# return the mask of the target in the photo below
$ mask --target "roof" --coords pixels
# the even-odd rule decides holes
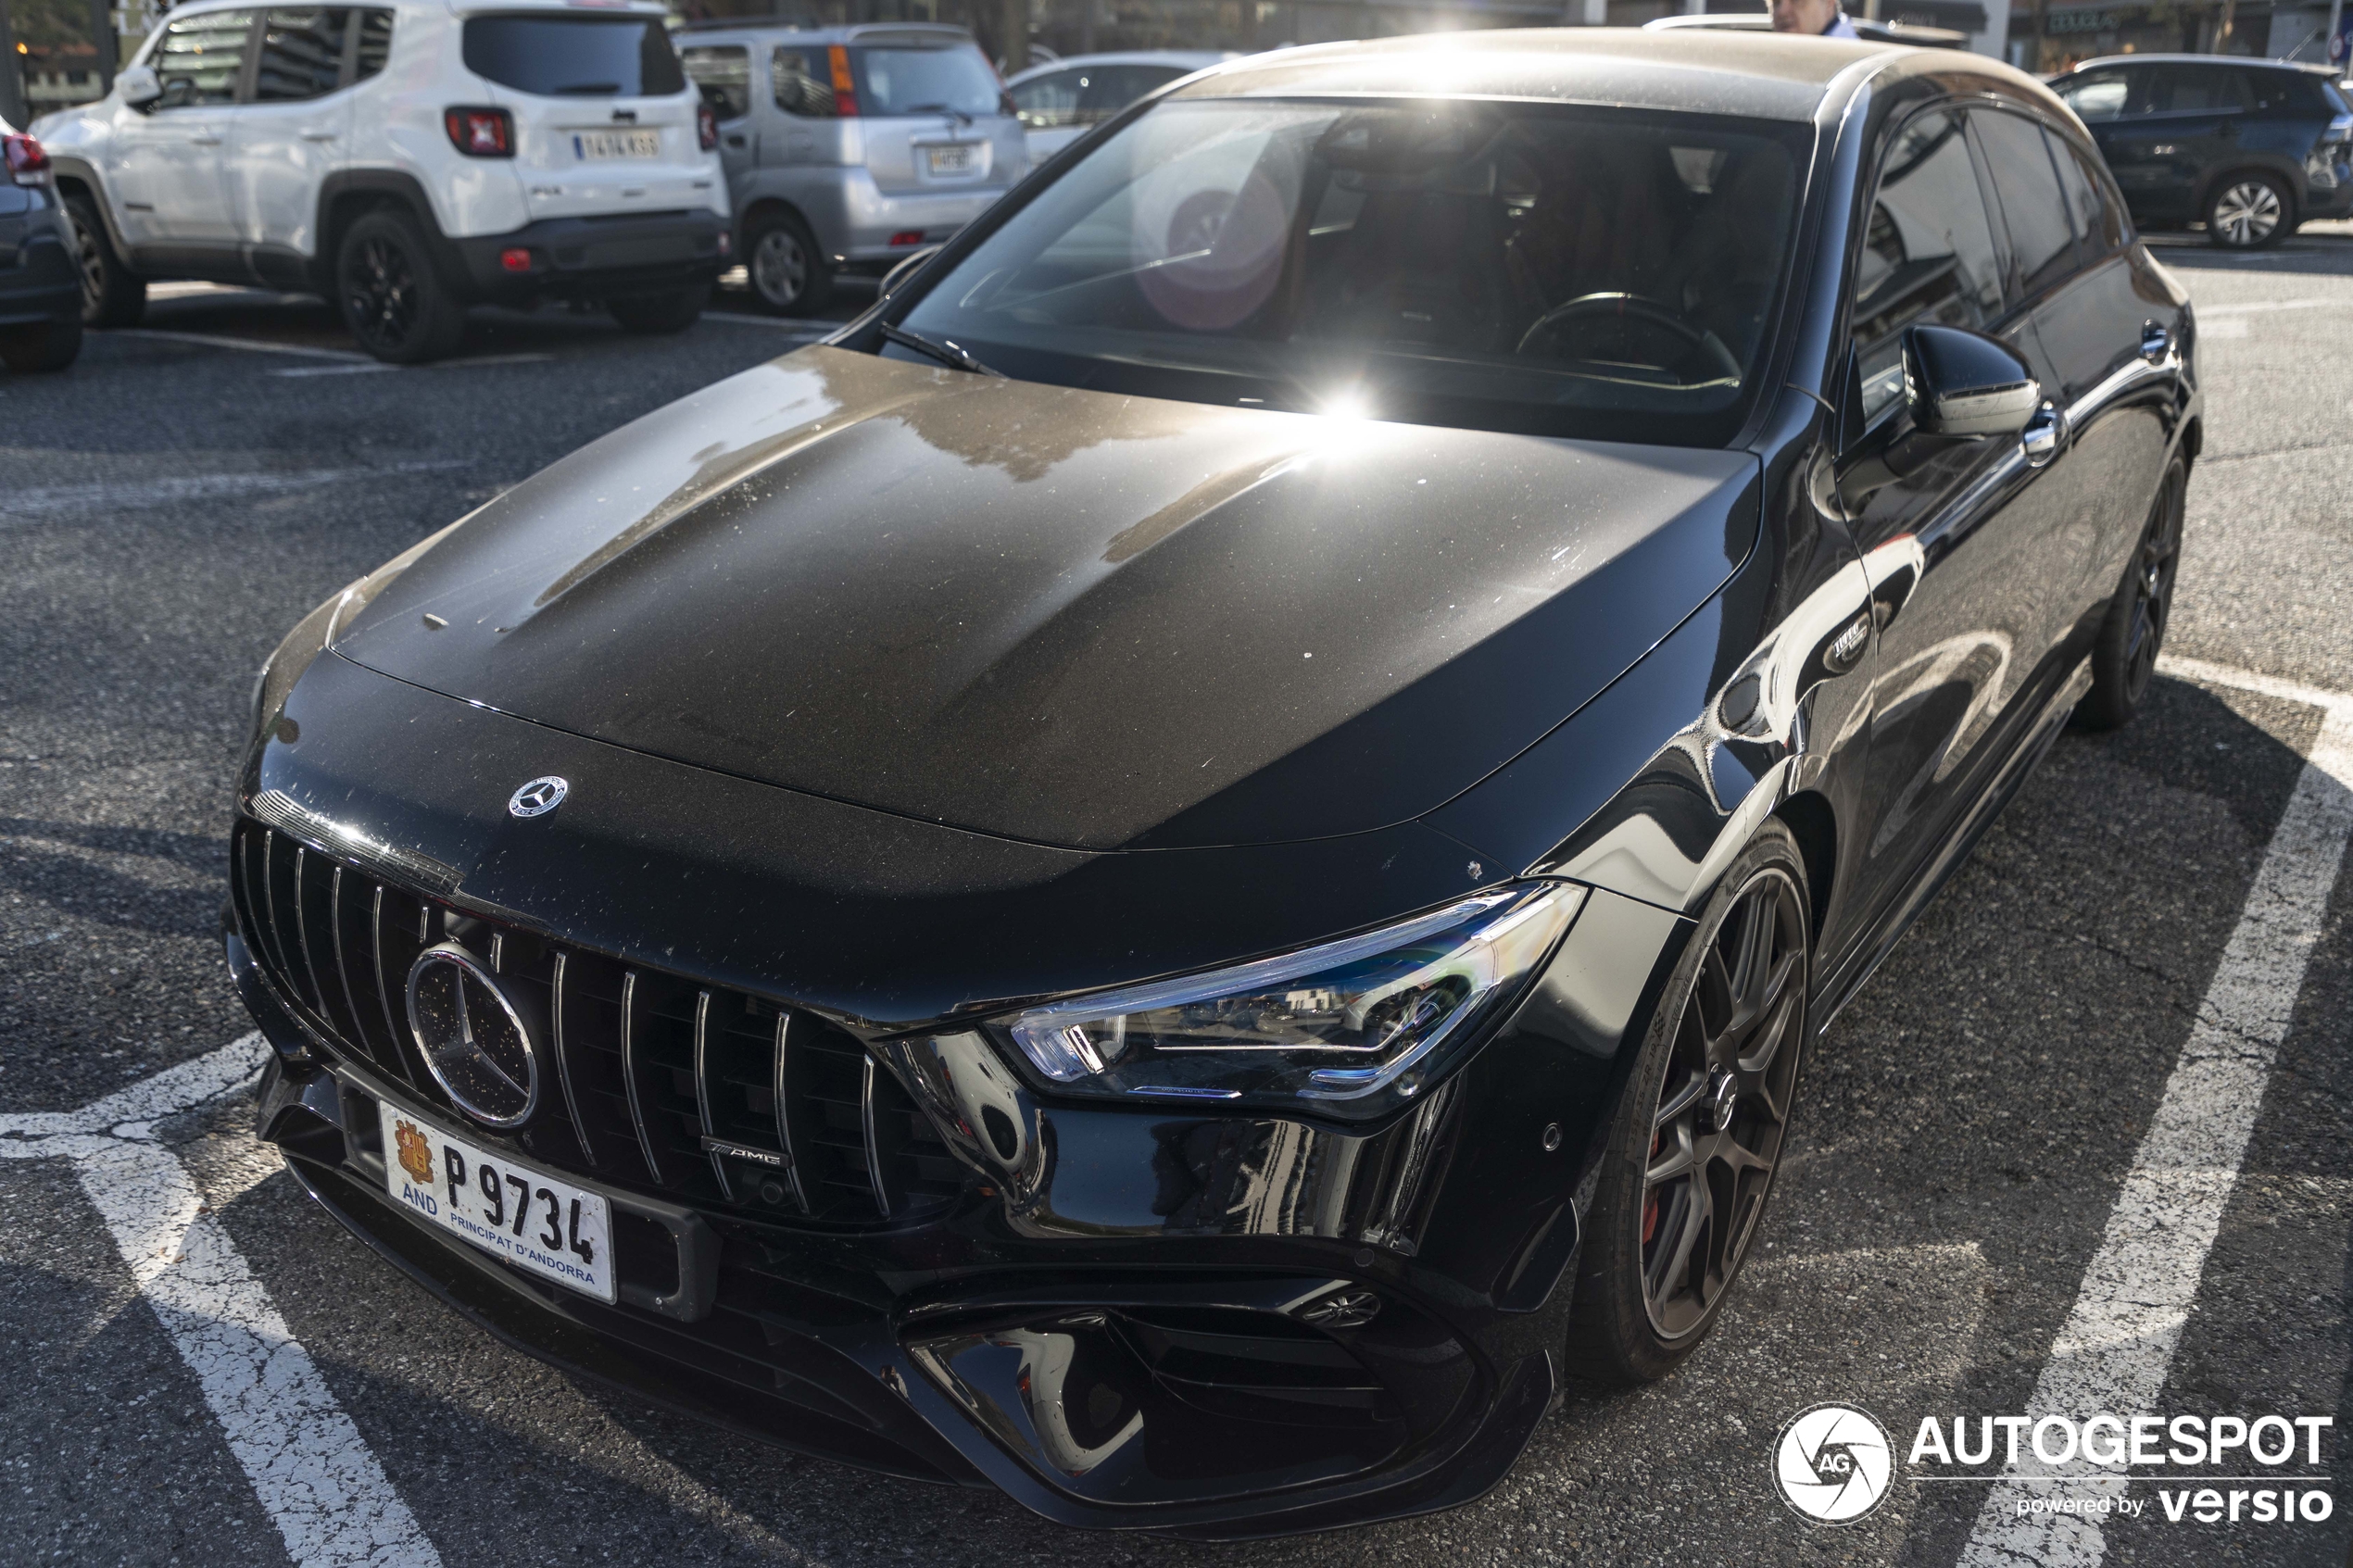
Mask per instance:
[[[2286,69],[2334,81],[2340,72],[2328,66],[2268,57],[2188,54],[2136,53],[2089,59],[2079,63],[2060,75],[2070,75],[2094,69],[2148,64],[2183,64],[2217,67]]]
[[[917,22],[804,25],[771,18],[736,18],[688,21],[676,31],[699,36],[718,33],[766,36],[790,36],[806,42],[887,44],[895,41],[944,45],[974,42],[972,33],[965,28],[946,24]]]
[[[1443,95],[1610,104],[1793,120],[1809,120],[1833,77],[1858,61],[1897,53],[1890,45],[1725,29],[1560,29],[1478,31],[1308,46],[1246,57],[1215,69],[1176,91],[1179,97],[1367,95]],[[1989,71],[2014,75],[1992,61],[1976,60]]]

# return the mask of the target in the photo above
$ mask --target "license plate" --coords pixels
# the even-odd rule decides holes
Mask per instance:
[[[572,138],[576,156],[583,161],[601,161],[658,158],[661,154],[661,132],[651,130],[634,131],[604,131],[575,132]]]
[[[930,173],[936,176],[968,174],[976,171],[978,147],[972,145],[928,146],[925,150]]]
[[[610,1304],[617,1298],[609,1209],[605,1197],[493,1150],[485,1150],[390,1101],[379,1101],[389,1194],[419,1217],[520,1268]]]

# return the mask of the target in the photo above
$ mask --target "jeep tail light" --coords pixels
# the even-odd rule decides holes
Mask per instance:
[[[445,127],[451,144],[462,155],[472,157],[511,157],[513,154],[512,124],[509,112],[501,108],[457,107],[445,110]]]
[[[842,118],[858,118],[860,110],[847,48],[840,45],[831,45],[827,53],[836,115]]]
[[[0,136],[0,156],[15,183],[21,185],[45,185],[51,178],[49,160],[44,149],[35,138],[27,134],[10,133]]]
[[[702,151],[709,152],[717,146],[719,137],[717,118],[711,105],[701,102],[697,108],[697,130],[699,147]]]

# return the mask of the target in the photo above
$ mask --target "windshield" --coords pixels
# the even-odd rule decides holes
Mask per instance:
[[[621,96],[664,95],[682,92],[686,81],[661,22],[656,19],[506,15],[471,18],[463,25],[461,53],[466,69],[494,83],[535,95]]]
[[[855,51],[862,105],[867,116],[900,116],[923,112],[950,112],[975,118],[999,113],[1000,87],[993,69],[974,45],[946,47],[868,47]]]
[[[1691,445],[1719,444],[1736,431],[1784,271],[1806,128],[1740,119],[1544,105],[1186,100],[1163,102],[1121,130],[1009,220],[919,300],[902,324],[1021,379],[1195,401],[1353,413],[1416,422]]]

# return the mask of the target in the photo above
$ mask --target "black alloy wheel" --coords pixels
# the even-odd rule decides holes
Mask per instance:
[[[417,228],[404,216],[381,209],[363,216],[348,229],[338,250],[337,299],[348,329],[370,355],[391,363],[417,363],[444,357],[457,346],[463,332],[463,308],[440,280]]]
[[[1682,1010],[1655,1110],[1642,1209],[1642,1284],[1649,1317],[1662,1339],[1678,1339],[1702,1326],[1735,1273],[1757,1224],[1785,1134],[1805,1015],[1806,919],[1796,887],[1785,872],[1769,868],[1754,875],[1712,938]]]
[[[95,207],[87,196],[70,195],[64,204],[75,248],[75,260],[82,295],[82,320],[86,326],[102,328],[135,326],[145,311],[146,281],[130,272],[112,245]]]
[[[1571,1374],[1593,1383],[1625,1384],[1664,1377],[1690,1355],[1711,1328],[1755,1239],[1785,1142],[1808,1028],[1812,935],[1802,856],[1790,831],[1769,820],[1721,880],[1680,961],[1631,1073],[1592,1203],[1566,1361]]]
[[[2115,730],[2130,721],[2147,693],[2160,654],[2173,600],[2185,511],[2186,467],[2178,456],[2167,469],[2133,557],[2108,608],[2092,654],[2093,688],[2079,704],[2074,718],[2080,728]]]

